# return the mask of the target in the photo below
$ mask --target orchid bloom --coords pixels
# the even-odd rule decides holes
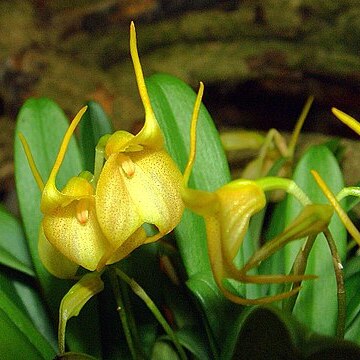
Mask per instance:
[[[45,186],[37,170],[30,151],[22,135],[21,138],[31,169],[42,192],[41,207],[43,218],[39,235],[39,255],[47,270],[58,277],[69,278],[75,275],[79,266],[91,271],[100,271],[105,265],[114,263],[125,257],[140,245],[155,241],[167,234],[180,222],[184,207],[180,192],[182,176],[176,165],[164,148],[164,140],[149,99],[137,50],[135,27],[131,22],[130,33],[130,50],[139,92],[145,111],[145,124],[136,136],[125,131],[118,131],[101,139],[97,148],[103,156],[100,162],[100,171],[95,165],[95,175],[85,172],[76,177],[71,178],[62,190],[57,189],[56,178],[66,152],[70,139],[86,108],[82,108],[71,123],[63,139],[58,155]],[[143,224],[153,224],[158,231],[155,235],[147,236]]]
[[[182,196],[186,207],[190,209],[204,218],[206,227],[208,252],[211,266],[215,281],[219,288],[228,299],[236,303],[246,305],[267,303],[283,299],[294,295],[301,287],[297,287],[290,291],[271,296],[254,299],[245,299],[229,290],[223,282],[226,278],[246,283],[274,283],[299,282],[317,277],[313,275],[292,274],[288,275],[247,275],[248,271],[270,256],[287,243],[294,240],[316,234],[325,230],[332,216],[332,208],[328,205],[320,205],[312,204],[305,194],[298,188],[294,182],[288,179],[271,177],[255,180],[240,179],[230,182],[213,192],[191,189],[187,187],[191,171],[195,161],[196,145],[196,125],[204,86],[200,82],[200,87],[196,101],[191,122],[190,151],[188,163],[184,173]],[[264,191],[281,189],[296,196],[304,204],[304,209],[298,216],[282,233],[255,252],[242,269],[238,269],[233,262],[238,252],[247,231],[251,217],[267,205]]]

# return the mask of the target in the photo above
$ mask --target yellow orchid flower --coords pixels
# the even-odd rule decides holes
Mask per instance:
[[[39,233],[39,256],[50,273],[61,278],[73,277],[80,265],[89,270],[99,269],[99,264],[109,248],[109,244],[101,230],[96,217],[94,189],[89,180],[81,174],[80,176],[71,178],[61,192],[56,188],[56,178],[64,157],[72,134],[86,109],[84,106],[77,114],[66,132],[57,157],[47,182],[43,184],[25,140],[20,133],[20,138],[24,146],[32,171],[42,193],[41,204],[41,210],[44,215]]]
[[[186,207],[204,217],[206,227],[208,251],[211,266],[216,284],[227,298],[236,303],[246,305],[268,303],[290,297],[300,290],[299,286],[290,291],[271,296],[253,299],[247,299],[231,292],[223,283],[226,278],[245,283],[274,283],[299,282],[317,277],[313,275],[292,274],[288,275],[246,275],[250,269],[257,266],[264,260],[290,241],[316,234],[326,229],[332,215],[332,210],[330,206],[312,204],[305,194],[298,188],[294,182],[288,179],[271,177],[255,180],[240,179],[231,182],[212,192],[192,189],[188,188],[189,177],[195,160],[196,146],[196,127],[201,100],[203,93],[203,85],[201,82],[191,121],[190,152],[189,159],[184,174],[182,190],[182,196]],[[238,252],[248,228],[251,217],[264,208],[266,204],[265,192],[277,189],[282,189],[294,195],[305,205],[303,210],[299,215],[281,234],[258,250],[248,261],[241,270],[234,265],[234,260]]]
[[[182,175],[173,160],[165,150],[163,136],[154,114],[146,88],[136,46],[135,26],[131,22],[130,33],[130,49],[135,71],[139,92],[145,111],[145,124],[141,130],[136,136],[124,131],[115,132],[105,143],[105,157],[106,161],[98,179],[96,189],[96,209],[99,223],[106,237],[117,251],[111,258],[112,262],[124,257],[141,243],[147,243],[155,241],[167,234],[180,222],[184,207],[180,194]],[[143,240],[142,234],[130,240],[129,238],[135,231],[140,229],[144,223],[154,224],[157,229],[158,233]]]
[[[130,33],[130,50],[140,95],[145,111],[145,124],[137,136],[121,130],[99,140],[105,157],[100,160],[100,168],[98,158],[95,168],[95,177],[86,172],[70,179],[64,188],[60,192],[56,186],[56,177],[65,155],[70,139],[86,108],[81,109],[70,125],[64,137],[56,160],[48,180],[44,186],[24,137],[20,136],[34,176],[42,192],[41,209],[44,215],[39,236],[39,254],[46,268],[53,274],[61,278],[73,277],[79,265],[91,271],[100,270],[106,265],[119,261],[142,244],[156,241],[171,231],[180,221],[184,208],[180,193],[182,175],[169,155],[164,148],[163,137],[152,108],[145,84],[136,45],[135,25],[131,22]],[[158,231],[155,235],[147,236],[143,224],[153,224]]]

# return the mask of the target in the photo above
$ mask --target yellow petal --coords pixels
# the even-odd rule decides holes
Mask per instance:
[[[229,183],[216,191],[220,204],[219,217],[219,221],[221,225],[221,242],[224,259],[231,265],[242,243],[248,228],[250,219],[253,215],[263,209],[266,204],[266,200],[264,192],[255,182],[244,180],[240,180]]]
[[[181,218],[183,210],[183,204],[180,195],[181,174],[168,154],[164,151],[143,150],[143,151],[131,153],[131,157],[122,153],[111,155],[105,164],[98,181],[96,192],[96,206],[99,222],[104,233],[114,248],[118,248],[144,223],[154,224],[162,235],[168,233],[177,225]]]
[[[104,254],[108,252],[111,247],[103,234],[96,218],[95,207],[91,199],[86,198],[72,201],[69,205],[55,209],[51,213],[45,214],[42,223],[45,235],[49,242],[60,252],[67,258],[73,262],[91,271],[98,269],[98,265]]]
[[[40,174],[38,170],[33,157],[29,146],[25,138],[22,133],[19,133],[18,135],[23,147],[29,166],[31,171],[40,191],[42,192],[44,188],[44,183]]]
[[[71,261],[55,248],[47,239],[44,233],[42,225],[39,233],[39,237],[38,246],[39,256],[43,264],[48,271],[53,275],[59,278],[65,279],[68,278],[74,278],[77,271],[79,265]]]
[[[336,117],[350,128],[359,135],[360,135],[360,126],[359,122],[352,117],[345,113],[335,108],[331,108],[333,113]]]

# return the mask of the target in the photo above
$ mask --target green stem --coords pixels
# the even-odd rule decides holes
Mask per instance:
[[[123,303],[127,312],[127,316],[129,327],[131,331],[132,336],[135,347],[138,351],[138,353],[141,353],[141,358],[145,358],[145,356],[142,350],[142,348],[136,324],[134,317],[130,300],[129,295],[129,290],[128,286],[124,281],[120,281],[120,290],[122,295]]]
[[[255,182],[261,187],[263,191],[283,190],[292,195],[304,206],[311,204],[311,202],[307,195],[303,191],[293,180],[285,178],[277,177],[263,177],[265,178],[256,179]]]
[[[346,296],[344,283],[343,272],[343,268],[340,256],[339,256],[335,242],[328,228],[323,232],[326,238],[331,252],[337,285],[338,310],[338,316],[336,336],[341,339],[344,338],[346,318]]]
[[[65,352],[65,337],[66,323],[64,320],[63,322],[61,318],[60,319],[58,326],[58,344],[59,354],[64,354]]]
[[[314,98],[313,96],[309,96],[307,100],[297,121],[290,140],[288,147],[289,157],[293,158],[297,142],[302,128],[305,120],[309,112],[311,106],[313,102]]]
[[[345,187],[337,194],[336,198],[339,202],[340,201],[344,198],[348,196],[360,197],[360,188],[358,187]]]
[[[123,301],[117,276],[117,273],[112,269],[114,268],[109,267],[109,275],[110,281],[114,294],[117,306],[117,310],[119,314],[120,320],[121,321],[125,336],[131,355],[134,360],[138,358],[137,354],[130,329],[128,320],[125,307]]]
[[[297,255],[290,273],[297,275],[303,275],[305,272],[308,258],[311,250],[314,244],[317,234],[309,236],[304,245],[300,249]],[[292,312],[298,297],[299,292],[293,296],[283,301],[283,309],[289,312]],[[293,289],[301,286],[301,281],[293,283],[292,288]]]
[[[338,253],[336,245],[328,228],[323,231],[326,238],[331,253],[337,285],[338,313],[338,317],[336,335],[338,338],[343,339],[344,337],[346,318],[346,297],[343,274],[343,268],[340,257]],[[299,252],[296,258],[291,272],[297,275],[304,274],[306,267],[308,257],[317,236],[310,236],[303,247]],[[287,311],[292,312],[296,302],[298,294],[288,299],[283,302],[283,308]],[[293,284],[292,288],[298,287],[302,284],[299,282]]]
[[[167,322],[155,304],[140,285],[133,279],[129,277],[123,272],[119,268],[115,268],[116,274],[131,287],[135,294],[141,298],[158,321],[160,323],[164,330],[171,339],[179,354],[181,360],[186,360],[187,358],[185,353],[176,335]]]

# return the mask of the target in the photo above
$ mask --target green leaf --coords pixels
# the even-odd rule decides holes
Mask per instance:
[[[243,242],[239,251],[237,255],[234,260],[234,264],[240,269],[242,268],[249,259],[255,252],[259,247],[259,239],[261,235],[261,231],[264,218],[265,210],[262,211],[254,215],[250,221],[249,227],[247,232],[244,237]],[[245,283],[241,283],[236,281],[230,281],[231,286],[234,290],[234,292],[245,298],[257,298],[263,296],[263,292],[266,285],[260,284]],[[258,268],[253,268],[247,273],[250,275],[258,275]]]
[[[318,279],[304,282],[294,309],[294,313],[299,320],[308,326],[314,331],[327,335],[335,336],[337,317],[337,289],[331,253],[322,233],[317,238],[309,257],[306,270],[306,274],[317,274]],[[335,157],[327,147],[319,145],[311,147],[300,160],[295,169],[293,179],[298,184],[314,203],[328,203],[325,197],[310,173],[311,168],[317,171],[336,195],[344,185],[341,171]],[[345,260],[346,250],[346,232],[338,217],[334,215],[329,226],[337,246],[341,259]],[[296,241],[286,246],[284,250],[284,257],[285,271],[289,272],[296,256],[302,245],[303,241]],[[300,213],[301,205],[292,197],[288,197],[286,209],[284,216],[286,225]]]
[[[360,340],[359,336],[360,332],[360,315],[358,312],[352,319],[351,323],[348,324],[345,331],[345,336],[343,337],[347,340],[352,341],[358,345],[360,345]]]
[[[284,225],[285,219],[284,219],[286,208],[286,200],[284,199],[278,203],[273,206],[269,223],[264,232],[264,236],[266,241],[270,240],[282,232],[285,227]],[[284,254],[282,249],[274,253],[269,259],[267,259],[259,265],[259,272],[262,274],[285,274],[284,258]],[[270,284],[268,287],[267,292],[262,295],[272,295],[280,293],[284,290],[283,288],[283,284]],[[266,289],[265,285],[263,288]]]
[[[151,360],[161,360],[165,359],[172,360],[178,360],[180,359],[178,355],[170,343],[166,341],[157,341],[154,346],[152,351]]]
[[[8,271],[1,270],[0,273],[0,288],[2,292],[3,293],[20,309],[25,313],[26,309],[23,302],[15,288],[13,279],[11,277],[8,273]]]
[[[80,130],[79,137],[79,142],[84,161],[84,169],[89,171],[93,174],[94,170],[95,148],[101,136],[112,133],[113,131],[112,123],[102,108],[99,104],[93,101],[89,101],[87,104],[88,108],[83,117],[79,126]]]
[[[31,276],[35,276],[25,237],[23,230],[18,220],[8,212],[0,205],[0,264],[7,266]]]
[[[0,348],[1,358],[5,360],[22,359],[26,353],[26,359],[32,360],[45,359],[45,360],[54,358],[55,352],[49,343],[48,343],[34,326],[31,321],[8,297],[1,289],[0,291]]]
[[[48,340],[49,343],[52,344],[55,349],[57,345],[56,338],[56,333],[55,329],[48,312],[48,308],[41,295],[41,293],[39,293],[37,283],[31,284],[27,281],[14,279],[13,283],[16,291],[21,299],[25,307],[27,313],[31,319],[33,323],[44,337]]]
[[[69,352],[68,352],[61,355],[55,356],[57,357],[53,360],[95,360],[97,359],[89,355],[81,353]]]
[[[178,338],[181,345],[186,348],[189,352],[193,354],[196,359],[201,360],[206,360],[212,358],[210,350],[206,341],[204,335],[199,327],[192,327],[190,328],[183,328],[177,331],[176,334]]]
[[[312,359],[316,360],[321,359],[359,359],[360,348],[350,342],[336,339],[332,337],[324,336],[315,333],[303,326],[290,314],[284,312],[272,306],[265,307],[247,307],[238,318],[234,325],[234,330],[226,340],[223,353],[221,355],[221,359],[245,359],[260,360],[265,359],[274,360],[281,359],[308,360]],[[236,342],[232,337],[236,336]]]
[[[42,217],[40,210],[40,202],[41,194],[31,172],[21,143],[17,134],[22,133],[28,142],[38,169],[44,182],[46,181],[55,161],[61,142],[69,124],[68,120],[61,109],[51,100],[44,98],[27,100],[21,109],[17,119],[14,154],[15,158],[15,178],[19,204],[28,245],[36,273],[46,300],[51,312],[52,317],[56,320],[61,299],[71,286],[72,282],[58,279],[49,274],[40,261],[37,248],[39,227]],[[96,356],[100,355],[100,346],[98,334],[98,313],[81,317],[69,327],[67,339],[70,350],[86,353],[90,353]],[[74,137],[70,142],[64,161],[60,169],[57,179],[58,188],[62,188],[70,178],[82,172],[82,160]]]
[[[330,337],[320,336],[313,334],[302,348],[305,360],[327,360],[332,359],[337,360],[339,359],[356,360],[360,358],[360,348],[356,345],[348,341],[340,340]]]
[[[0,264],[10,267],[31,276],[34,276],[34,271],[29,267],[20,261],[9,252],[7,250],[0,246]]]
[[[214,358],[217,358],[224,346],[224,343],[228,336],[228,334],[233,332],[233,324],[243,308],[226,300],[214,281],[211,271],[207,273],[200,273],[191,277],[186,283],[189,288],[197,298],[204,312],[205,324]]]
[[[296,349],[296,345],[302,337],[302,329],[298,327],[290,316],[282,313],[277,309],[270,307],[248,307],[238,317],[228,338],[225,339],[225,345],[220,359],[274,359],[300,359],[300,351]]]
[[[345,276],[346,300],[346,320],[345,339],[353,341],[360,345],[360,303],[359,299],[360,277],[360,257],[357,256],[350,259],[346,264],[344,271]]]
[[[30,279],[26,276],[15,276],[20,274],[18,273],[7,271],[10,269],[5,269],[0,272],[0,288],[5,295],[22,311],[30,318],[34,325],[53,347],[56,348],[55,330],[48,314],[47,308],[40,295],[37,291],[37,285],[33,279]]]

